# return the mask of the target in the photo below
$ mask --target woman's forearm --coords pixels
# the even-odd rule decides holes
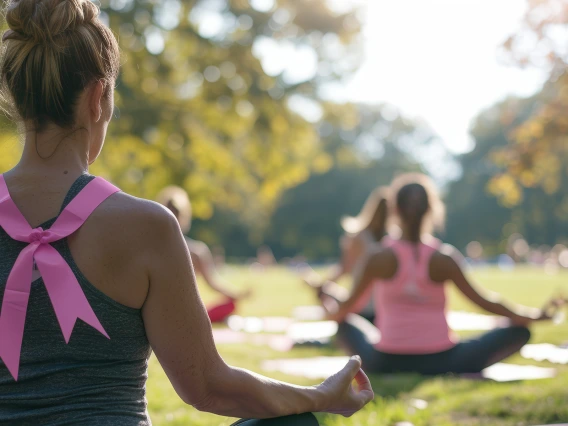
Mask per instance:
[[[337,264],[339,265],[335,265],[330,273],[329,277],[322,282],[323,285],[327,282],[337,282],[341,277],[347,273],[346,268],[341,264]]]
[[[201,405],[196,405],[197,409],[224,416],[244,418],[255,418],[259,419],[276,417],[309,412],[316,412],[322,409],[323,396],[317,387],[305,387],[293,385],[268,378],[243,369],[228,366],[216,375],[211,384],[210,396]]]
[[[485,306],[482,306],[484,309],[493,314],[510,318],[519,318],[519,317],[536,319],[539,314],[539,310],[535,308],[531,308],[524,306],[503,302],[499,297],[495,297],[487,301]]]

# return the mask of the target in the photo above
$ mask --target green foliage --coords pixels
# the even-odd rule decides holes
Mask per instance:
[[[339,256],[340,218],[347,214],[357,214],[370,192],[379,185],[388,185],[396,173],[420,170],[421,166],[405,149],[401,141],[410,139],[414,148],[418,150],[422,143],[428,143],[431,136],[390,106],[347,105],[325,104],[325,118],[318,125],[318,133],[325,150],[323,153],[334,165],[325,173],[313,173],[308,180],[285,192],[266,224],[246,221],[246,215],[237,216],[234,212],[219,211],[206,223],[197,221],[191,234],[214,245],[222,242],[229,256],[255,256],[257,246],[263,243],[271,247],[277,258],[288,257],[302,254],[313,260]]]
[[[6,129],[7,125],[2,125],[0,120],[0,173],[10,169],[16,165],[19,159],[22,149],[22,145],[18,139],[13,129]]]
[[[565,52],[566,34],[568,30],[568,3],[562,0],[531,0],[521,29],[507,40],[503,47],[512,62],[521,66],[536,66],[550,70],[549,78],[539,97],[539,102],[531,113],[530,118],[507,134],[509,143],[494,154],[494,161],[502,168],[502,172],[491,181],[491,191],[510,205],[521,203],[519,187],[539,187],[551,195],[561,189],[568,162],[568,120],[565,113],[568,106],[568,57]]]
[[[462,249],[471,241],[479,241],[489,249],[489,254],[502,253],[505,246],[504,242],[513,232],[520,232],[532,244],[546,244],[553,245],[561,241],[568,232],[568,195],[564,190],[551,193],[539,185],[529,185],[526,176],[522,186],[512,175],[503,172],[495,162],[510,145],[508,135],[524,125],[541,103],[541,94],[527,99],[509,99],[481,113],[476,120],[472,128],[472,135],[476,142],[475,149],[459,158],[463,172],[461,177],[450,185],[447,192],[446,200],[448,211],[448,219],[446,236],[448,241]],[[566,169],[561,169],[558,177],[565,186],[568,182],[568,174]]]
[[[329,168],[329,161],[322,154],[322,145],[311,123],[289,107],[289,100],[317,99],[317,87],[354,71],[358,63],[357,49],[352,49],[360,28],[355,13],[337,14],[323,0],[313,1],[281,0],[266,9],[252,7],[248,0],[164,1],[107,0],[102,2],[102,9],[119,38],[124,60],[115,100],[121,117],[111,127],[108,144],[94,171],[110,178],[124,189],[136,195],[151,198],[166,184],[179,184],[187,189],[193,202],[196,218],[210,218],[215,206],[234,211],[247,209],[251,221],[266,219],[282,192],[306,180],[312,171]],[[276,63],[265,60],[267,55],[274,55],[277,51],[283,54],[293,50],[290,60],[306,60],[306,64]],[[301,69],[312,66],[308,75]]]
[[[388,106],[344,106],[330,105],[328,115],[320,126],[320,133],[324,139],[328,152],[335,160],[335,166],[326,173],[311,176],[309,180],[286,192],[270,221],[265,241],[279,255],[292,256],[301,253],[311,259],[323,259],[339,256],[340,218],[346,215],[356,215],[372,190],[381,185],[387,185],[397,173],[421,170],[421,165],[406,152],[400,141],[411,138],[416,149],[421,143],[420,137],[428,139],[429,135],[417,135],[419,129],[417,125],[396,113]]]

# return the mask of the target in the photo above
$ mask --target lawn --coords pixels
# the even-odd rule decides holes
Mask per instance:
[[[568,422],[568,365],[553,365],[546,362],[530,362],[517,355],[507,362],[557,367],[559,375],[553,379],[508,383],[481,382],[450,377],[426,379],[411,375],[391,377],[371,376],[376,398],[361,411],[349,419],[337,416],[318,415],[321,424],[328,426],[392,426],[399,422],[409,422],[415,426],[473,425],[512,426],[535,425]],[[313,295],[302,285],[293,272],[282,268],[276,268],[264,272],[252,271],[244,267],[227,266],[222,272],[223,276],[241,288],[253,286],[255,296],[240,306],[239,314],[259,316],[290,315],[294,306],[315,303]],[[568,294],[568,272],[548,275],[537,269],[525,267],[507,272],[492,268],[472,271],[470,275],[484,287],[500,293],[510,300],[532,306],[539,306],[561,288]],[[147,391],[150,415],[155,425],[230,425],[234,420],[203,413],[183,404],[175,393],[156,359],[152,357]],[[307,357],[321,355],[341,355],[334,348],[298,348],[284,354],[262,346],[236,345],[221,345],[217,348],[229,364],[265,374],[260,367],[262,360],[287,357]],[[559,325],[543,324],[534,325],[532,342],[562,343],[568,341],[568,322]],[[480,311],[453,290],[450,294],[451,308],[457,310]],[[281,374],[270,374],[275,378],[303,385],[316,384],[312,381]],[[216,297],[203,287],[202,296],[206,302],[212,302]],[[413,402],[417,398],[428,402],[427,408],[415,409]]]

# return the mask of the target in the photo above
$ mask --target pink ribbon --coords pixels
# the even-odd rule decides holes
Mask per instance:
[[[77,319],[81,319],[108,338],[109,337],[92,309],[75,276],[68,264],[50,244],[67,237],[79,229],[94,210],[111,195],[120,190],[101,178],[95,178],[73,199],[61,213],[49,231],[41,228],[32,229],[11,198],[3,176],[0,174],[0,226],[14,240],[29,243],[20,253],[8,277],[0,312],[0,356],[13,377],[17,382],[27,306],[30,294],[34,261],[41,274],[65,340],[68,344]]]

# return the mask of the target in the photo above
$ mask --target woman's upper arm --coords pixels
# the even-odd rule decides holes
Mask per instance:
[[[463,257],[459,251],[448,245],[445,249],[444,253],[439,253],[438,262],[442,271],[439,275],[442,277],[442,281],[449,280],[453,281],[462,294],[477,305],[485,309],[487,308],[487,304],[491,302],[485,298],[475,286],[466,278],[460,265]]]
[[[385,274],[389,269],[389,253],[380,247],[372,247],[365,255],[361,257],[354,269],[353,274],[353,283],[351,292],[347,300],[340,305],[339,310],[327,318],[338,321],[342,321],[348,313],[352,312],[358,305],[362,297],[364,297],[372,283],[376,279],[385,278]]]
[[[176,219],[163,209],[150,218],[152,230],[149,234],[149,254],[147,262],[149,283],[149,290],[142,312],[147,335],[152,348],[174,387],[182,399],[191,405],[201,405],[210,395],[210,389],[214,381],[211,375],[223,370],[226,366],[217,351],[213,339],[211,325],[204,306],[198,292],[188,249]]]
[[[450,244],[444,243],[440,249],[441,253],[451,257],[455,261],[459,267],[463,269],[467,269],[468,265],[466,258],[463,255],[457,248]]]

